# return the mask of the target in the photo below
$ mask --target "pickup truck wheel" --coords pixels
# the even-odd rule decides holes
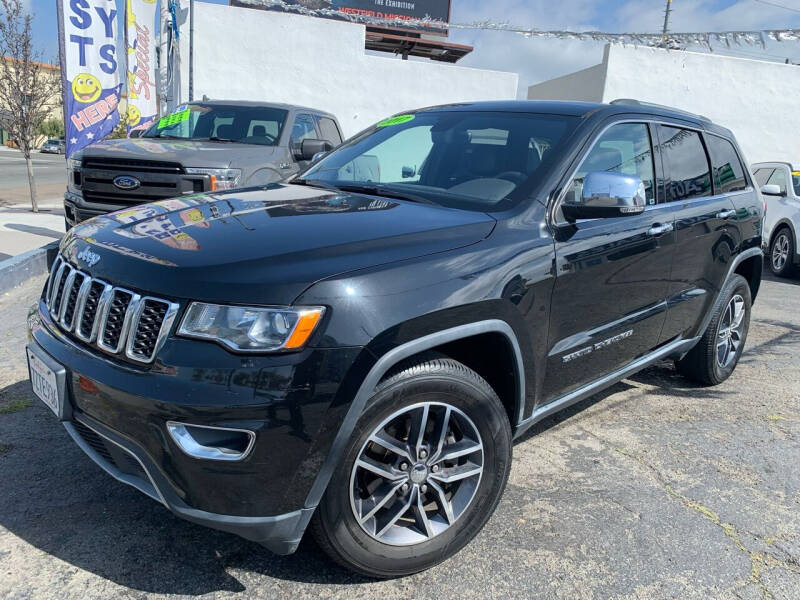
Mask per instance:
[[[769,258],[769,263],[771,271],[776,275],[782,277],[789,277],[795,274],[796,268],[794,264],[795,246],[791,230],[787,227],[782,227],[775,236],[770,247]]]
[[[747,282],[741,275],[734,275],[726,284],[714,309],[714,315],[702,338],[688,354],[676,363],[677,370],[685,376],[707,385],[716,385],[727,379],[736,367],[744,347],[749,327],[751,304],[751,293]]]
[[[406,575],[432,567],[458,552],[479,532],[494,511],[504,489],[509,473],[512,449],[510,424],[499,398],[485,380],[459,362],[432,354],[403,364],[379,385],[349,442],[344,455],[310,524],[319,545],[338,563],[368,577],[387,578]]]

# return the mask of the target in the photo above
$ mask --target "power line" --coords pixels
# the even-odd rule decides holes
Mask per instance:
[[[766,0],[753,0],[753,1],[787,10],[800,13],[800,9],[773,2]]]

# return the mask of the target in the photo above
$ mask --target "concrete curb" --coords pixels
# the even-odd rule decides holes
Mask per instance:
[[[29,279],[46,273],[56,256],[59,242],[55,241],[41,247],[10,258],[0,262],[0,294],[4,294]]]

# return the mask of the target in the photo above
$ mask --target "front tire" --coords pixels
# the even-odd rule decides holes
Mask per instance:
[[[677,370],[686,377],[706,385],[716,385],[726,380],[735,369],[744,348],[749,327],[751,307],[751,292],[747,282],[741,275],[734,275],[725,285],[715,306],[713,316],[703,336],[694,348],[676,363]]]
[[[310,526],[321,548],[341,565],[368,577],[389,578],[411,574],[432,567],[458,552],[481,530],[494,511],[504,489],[510,468],[512,448],[510,424],[499,398],[485,380],[459,362],[433,354],[406,362],[380,383],[355,429]]]
[[[782,227],[775,235],[770,246],[769,257],[769,263],[771,271],[776,275],[780,277],[790,277],[794,275],[796,271],[796,267],[794,264],[795,248],[795,244],[791,230],[787,227]]]

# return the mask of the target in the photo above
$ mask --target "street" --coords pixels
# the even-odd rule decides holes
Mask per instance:
[[[0,149],[0,261],[57,240],[64,235],[63,196],[65,185],[65,155],[47,154],[35,152],[32,156],[39,201],[40,214],[34,214],[31,209],[26,166],[23,156],[16,150]]]
[[[26,311],[40,293],[40,278],[1,298],[0,400],[0,598],[84,599],[161,597],[256,598],[588,598],[773,599],[796,600],[800,586],[800,424],[800,280],[765,279],[754,307],[745,353],[734,375],[720,387],[700,388],[677,375],[671,363],[661,363],[541,423],[516,444],[510,480],[498,510],[481,534],[457,556],[430,571],[394,581],[368,581],[336,567],[306,538],[295,556],[279,557],[250,542],[180,520],[132,488],[112,480],[78,448],[44,405],[31,394],[24,357]]]
[[[18,150],[0,149],[0,206],[10,203],[29,202],[27,172],[24,158]],[[40,200],[45,200],[60,196],[64,192],[66,174],[65,169],[65,155],[44,154],[34,150],[32,157],[35,178]]]

